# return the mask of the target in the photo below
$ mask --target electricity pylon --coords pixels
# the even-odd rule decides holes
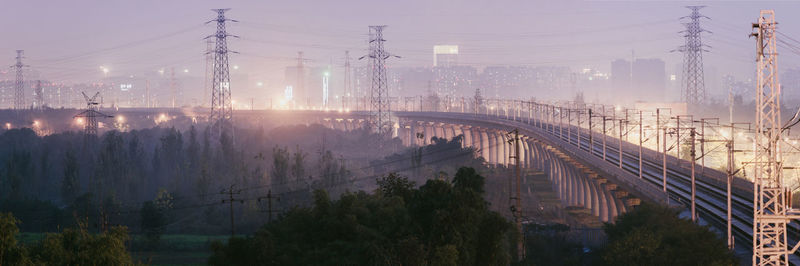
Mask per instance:
[[[16,64],[10,67],[15,68],[16,72],[15,88],[14,93],[14,109],[20,110],[25,108],[25,99],[23,69],[23,67],[28,67],[22,63],[24,50],[16,50],[17,55],[16,58]]]
[[[354,96],[352,91],[351,68],[350,60],[349,51],[345,51],[344,78],[343,76],[344,82],[344,89],[342,101],[343,105],[343,108],[348,108],[350,107],[349,103],[350,99]]]
[[[788,265],[789,247],[787,241],[788,206],[786,189],[782,181],[782,165],[779,144],[782,132],[780,108],[780,87],[778,78],[776,40],[776,24],[773,10],[761,10],[758,22],[752,25],[755,32],[750,35],[757,38],[757,72],[756,119],[756,129],[753,162],[754,166],[753,251],[752,265]]]
[[[389,116],[391,111],[389,101],[387,76],[386,69],[385,60],[392,56],[400,58],[399,56],[393,55],[387,52],[384,48],[383,30],[386,26],[383,25],[379,26],[369,26],[369,41],[370,51],[368,55],[360,58],[370,57],[370,64],[372,77],[371,78],[370,103],[371,104],[370,113],[370,124],[378,134],[382,134],[389,133],[392,129],[393,125]]]
[[[86,108],[81,112],[75,115],[73,118],[84,119],[83,124],[84,122],[85,136],[88,138],[92,138],[97,136],[98,127],[98,123],[97,118],[111,118],[114,116],[107,115],[98,111],[98,106],[97,97],[99,96],[99,92],[96,92],[92,97],[88,97],[84,92],[81,92],[86,101]]]
[[[699,104],[705,102],[705,95],[703,61],[702,52],[709,52],[703,48],[709,46],[703,44],[701,38],[701,33],[706,32],[710,32],[700,27],[700,18],[707,18],[698,11],[705,6],[686,6],[693,12],[688,16],[682,17],[681,19],[689,18],[689,22],[683,23],[686,29],[680,33],[684,33],[685,40],[685,44],[676,50],[684,53],[683,64],[683,81],[682,100],[690,104]]]
[[[229,19],[225,17],[225,12],[231,9],[213,9],[217,14],[217,18],[206,23],[216,22],[217,26],[217,30],[215,34],[205,38],[215,38],[214,61],[214,67],[212,83],[212,93],[211,112],[209,116],[209,122],[216,137],[220,136],[225,132],[233,138],[233,123],[229,63],[228,53],[233,51],[228,51],[227,40],[228,37],[237,37],[226,32],[226,21],[238,22],[235,20]]]
[[[41,80],[37,80],[37,83],[34,91],[35,95],[35,102],[34,107],[37,108],[35,109],[40,111],[44,110],[44,100],[43,91],[42,87]]]

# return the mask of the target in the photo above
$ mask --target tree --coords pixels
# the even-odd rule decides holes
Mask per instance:
[[[406,177],[400,176],[395,173],[391,173],[377,180],[378,187],[379,191],[383,197],[389,197],[398,196],[406,200],[408,200],[413,193],[415,182],[411,181]]]
[[[17,241],[15,237],[19,230],[17,226],[19,222],[11,213],[0,213],[0,265],[27,265],[31,263],[27,255],[26,250],[18,246],[17,245]]]
[[[362,191],[343,193],[338,200],[332,200],[325,190],[314,190],[312,207],[296,207],[288,211],[277,220],[265,225],[254,236],[243,238],[231,238],[228,244],[216,243],[212,245],[213,254],[209,259],[209,265],[301,265],[318,264],[322,261],[334,265],[504,265],[510,264],[510,250],[506,244],[512,225],[498,214],[488,210],[480,192],[483,188],[483,177],[468,169],[463,169],[454,180],[462,180],[457,184],[442,180],[430,180],[417,189],[409,179],[392,173],[377,180],[379,187],[373,195]]]
[[[98,234],[90,234],[84,225],[78,228],[72,229],[65,229],[61,233],[53,234],[49,234],[38,244],[32,247],[31,251],[31,256],[37,264],[50,265],[134,265],[130,254],[126,251],[125,243],[128,239],[127,228],[123,227],[113,227],[105,232]]]
[[[305,161],[306,155],[300,148],[297,144],[296,151],[293,153],[292,158],[291,172],[293,179],[293,181],[298,182],[305,178]]]
[[[286,185],[288,182],[289,160],[289,154],[287,148],[281,148],[276,145],[273,149],[273,164],[271,177],[272,177],[271,183],[277,185]]]
[[[640,265],[644,264],[657,265],[733,265],[738,263],[732,252],[728,250],[723,240],[718,237],[708,227],[699,225],[687,219],[679,218],[678,211],[665,206],[645,203],[631,211],[619,216],[614,224],[606,224],[605,229],[608,239],[608,244],[602,255],[604,262],[609,265]]]
[[[72,203],[79,192],[80,187],[79,178],[79,171],[77,159],[73,151],[70,150],[66,152],[64,160],[64,174],[62,182],[61,190],[61,194],[63,202],[68,203]]]
[[[30,151],[15,151],[12,152],[11,158],[6,161],[5,178],[7,180],[11,192],[9,197],[13,200],[20,200],[22,197],[22,190],[23,180],[31,177],[33,172]]]
[[[79,228],[65,229],[59,233],[50,233],[40,242],[28,248],[18,245],[15,238],[18,231],[16,224],[20,223],[9,213],[0,215],[0,265],[134,265],[133,261],[125,246],[125,242],[128,238],[127,229],[123,227],[112,227],[108,231],[98,234],[89,234],[85,223],[79,223]]]

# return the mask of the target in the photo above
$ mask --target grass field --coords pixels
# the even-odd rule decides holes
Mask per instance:
[[[161,236],[160,241],[154,245],[148,242],[146,238],[142,235],[132,235],[127,244],[132,256],[135,261],[151,265],[204,265],[211,254],[210,245],[213,241],[219,241],[226,242],[229,236],[227,235],[198,235],[176,234],[167,234]],[[16,236],[19,242],[26,245],[31,245],[41,240],[45,237],[46,233],[20,233]]]

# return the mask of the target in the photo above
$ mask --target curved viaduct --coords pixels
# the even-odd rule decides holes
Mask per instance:
[[[666,183],[663,178],[662,153],[644,148],[642,152],[642,178],[639,177],[639,146],[606,135],[607,146],[604,159],[602,145],[599,140],[602,133],[573,125],[559,123],[545,115],[532,114],[522,117],[509,115],[430,112],[394,112],[397,122],[395,134],[406,145],[427,145],[431,137],[452,138],[459,135],[464,135],[463,145],[473,147],[491,165],[508,165],[511,148],[505,133],[517,128],[522,136],[521,166],[534,168],[545,172],[562,202],[567,206],[580,206],[589,209],[602,220],[612,222],[615,217],[639,204],[642,200],[667,204],[682,204],[688,207],[691,199],[690,162],[666,155]],[[699,218],[724,232],[726,227],[726,174],[710,168],[705,168],[702,174],[696,173],[696,207]],[[739,246],[749,247],[752,233],[752,182],[736,178],[732,184],[732,232]],[[342,130],[351,130],[365,125],[366,114],[362,112],[343,113],[305,111],[279,118],[297,123],[319,123],[331,128]],[[788,236],[796,240],[800,234],[800,227],[791,223]],[[623,150],[620,164],[619,147]],[[417,133],[424,134],[424,138],[417,138]]]
[[[613,222],[615,217],[639,204],[642,199],[653,201],[665,202],[666,194],[624,171],[603,169],[593,165],[594,161],[576,155],[574,149],[570,149],[554,138],[542,134],[534,129],[508,123],[513,121],[504,121],[479,115],[424,112],[395,112],[398,121],[395,134],[406,146],[425,145],[430,144],[432,137],[450,139],[463,135],[462,145],[475,148],[477,155],[481,156],[492,166],[508,166],[513,164],[509,158],[513,153],[513,143],[509,143],[509,138],[506,133],[515,128],[520,131],[520,161],[521,167],[537,169],[544,172],[553,186],[552,190],[556,193],[564,206],[576,206],[589,209],[593,215],[606,222]],[[349,113],[329,112],[287,112],[283,115],[274,117],[280,123],[318,123],[333,129],[348,131],[362,127],[366,122],[366,114],[358,112]]]

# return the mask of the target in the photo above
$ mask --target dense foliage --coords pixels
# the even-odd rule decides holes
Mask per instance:
[[[90,234],[84,226],[76,228],[65,229],[61,232],[48,234],[41,242],[28,247],[17,244],[15,236],[18,231],[16,224],[20,222],[9,213],[1,213],[0,218],[0,265],[134,265],[133,261],[124,244],[128,239],[127,229],[123,227],[112,227],[108,231],[98,234]]]
[[[232,237],[227,245],[219,243],[213,245],[214,254],[208,262],[213,265],[304,265],[324,263],[334,265],[505,265],[510,263],[509,237],[513,235],[513,226],[497,213],[489,211],[483,197],[484,178],[476,173],[473,168],[460,168],[451,181],[443,180],[429,180],[418,188],[406,178],[391,174],[378,179],[379,188],[373,193],[360,192],[343,194],[339,200],[331,200],[324,190],[315,190],[313,207],[292,209],[275,222],[266,225],[254,235],[246,238]]]
[[[618,217],[615,224],[607,224],[605,230],[608,237],[608,244],[602,256],[604,261],[607,265],[735,265],[739,263],[727,248],[724,241],[706,227],[694,223],[690,220],[679,218],[678,211],[664,206],[649,204],[644,204],[631,211]]]

